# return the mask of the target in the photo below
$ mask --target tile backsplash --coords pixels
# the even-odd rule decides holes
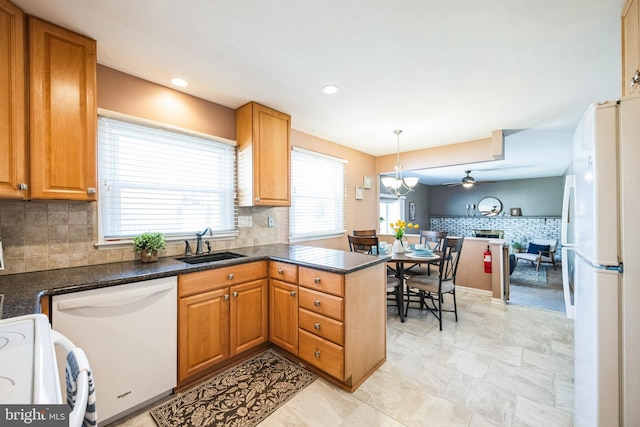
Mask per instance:
[[[97,202],[37,201],[0,201],[0,238],[3,244],[5,269],[0,271],[0,275],[134,260],[138,257],[131,246],[123,248],[97,248],[98,235]],[[252,217],[252,226],[239,228],[239,235],[234,239],[217,240],[210,238],[213,250],[221,250],[275,243],[286,243],[288,238],[288,208],[238,208],[239,215]],[[185,244],[183,240],[173,242],[169,241],[165,250],[159,256],[178,256],[184,253]],[[268,227],[267,217],[274,217],[274,227]],[[195,235],[190,241],[192,248],[195,248]]]

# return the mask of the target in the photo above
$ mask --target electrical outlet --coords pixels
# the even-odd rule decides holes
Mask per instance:
[[[268,217],[268,227],[274,227],[274,218],[272,217]]]
[[[252,217],[250,216],[239,216],[238,219],[238,227],[252,227]]]

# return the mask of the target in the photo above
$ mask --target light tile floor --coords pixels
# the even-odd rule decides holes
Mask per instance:
[[[315,381],[261,423],[262,427],[289,426],[464,426],[473,427],[498,426],[537,426],[550,427],[573,426],[573,322],[560,313],[510,304],[504,306],[492,304],[489,297],[458,291],[459,321],[455,322],[452,314],[445,314],[442,333],[438,329],[437,319],[428,312],[411,309],[406,323],[401,323],[393,306],[388,309],[387,362],[353,393],[346,392],[321,379]],[[154,427],[155,423],[146,411],[117,424],[126,427]],[[445,303],[451,306],[451,297],[445,297]]]

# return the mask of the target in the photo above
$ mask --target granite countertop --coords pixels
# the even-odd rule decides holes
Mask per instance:
[[[0,308],[0,319],[40,312],[40,297],[47,295],[54,295],[99,288],[205,270],[261,260],[276,260],[342,274],[347,274],[386,261],[390,256],[374,256],[337,250],[297,245],[274,244],[261,246],[234,249],[218,252],[233,252],[246,256],[227,260],[191,265],[169,257],[159,258],[158,262],[144,264],[139,261],[131,261],[16,274],[0,276],[0,295],[4,295],[3,304]]]

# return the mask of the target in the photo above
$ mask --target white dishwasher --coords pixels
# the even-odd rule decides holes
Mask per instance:
[[[173,276],[121,285],[53,296],[52,301],[52,328],[66,336],[85,351],[90,361],[96,390],[97,410],[100,425],[105,425],[159,398],[170,394],[177,382],[177,277]]]

